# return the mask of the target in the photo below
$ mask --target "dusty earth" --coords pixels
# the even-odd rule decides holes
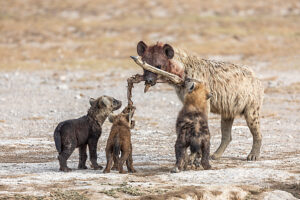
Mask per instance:
[[[0,186],[0,199],[111,199],[115,198],[170,199],[291,199],[300,198],[300,108],[300,3],[295,0],[275,1],[271,3],[262,0],[254,1],[205,1],[199,5],[199,1],[178,1],[174,3],[170,1],[151,1],[147,3],[135,0],[110,3],[103,1],[43,1],[28,0],[24,1],[0,1]],[[67,174],[58,171],[57,153],[53,141],[53,132],[58,122],[86,114],[89,104],[89,98],[106,94],[122,100],[126,105],[126,79],[137,73],[142,73],[141,69],[129,59],[129,55],[136,55],[135,45],[142,39],[149,43],[159,40],[187,49],[205,58],[234,62],[252,68],[265,86],[265,96],[261,119],[263,139],[261,159],[255,162],[247,162],[245,158],[250,151],[252,142],[251,135],[243,118],[236,119],[233,128],[233,140],[220,160],[211,160],[212,170],[191,170],[171,175],[170,170],[174,163],[175,121],[181,105],[172,87],[164,84],[158,84],[147,93],[143,94],[143,84],[136,85],[133,91],[133,100],[137,108],[135,115],[136,127],[132,132],[134,164],[138,172],[134,174],[121,175],[115,172],[108,174],[93,170],[76,170],[78,162],[78,150],[75,151],[69,160],[69,166],[75,170]],[[209,118],[209,125],[211,133],[212,153],[218,147],[221,138],[220,127],[220,116],[211,114]],[[105,165],[104,151],[111,124],[106,120],[98,147],[98,163]]]

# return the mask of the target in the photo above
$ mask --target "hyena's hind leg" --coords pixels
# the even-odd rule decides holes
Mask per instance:
[[[209,163],[210,147],[210,140],[206,140],[208,141],[202,141],[201,148],[202,155],[201,159],[201,163],[202,167],[206,170],[211,169],[211,165]]]
[[[262,136],[260,130],[260,122],[259,118],[260,110],[260,106],[255,106],[251,105],[253,106],[247,108],[244,115],[248,126],[253,137],[253,143],[251,151],[247,157],[247,160],[252,161],[258,160],[260,154],[260,150],[262,142]]]
[[[67,161],[70,156],[73,152],[75,150],[76,144],[70,143],[72,144],[66,145],[63,147],[63,151],[59,154],[58,158],[60,166],[60,169],[58,170],[66,172],[72,171],[67,165]]]
[[[175,149],[176,163],[174,167],[171,171],[173,173],[177,173],[179,172],[185,167],[186,163],[187,153],[187,149],[185,140],[184,136],[178,136],[177,141],[176,139]]]
[[[232,130],[232,126],[234,119],[235,118],[226,118],[222,116],[221,119],[221,130],[222,134],[221,143],[215,153],[210,157],[215,160],[220,158],[224,152],[230,142],[231,142],[232,138],[231,132]]]

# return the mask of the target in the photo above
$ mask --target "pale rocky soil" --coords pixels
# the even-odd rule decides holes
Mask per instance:
[[[0,199],[33,199],[37,198],[52,199],[101,199],[126,198],[163,199],[171,198],[194,199],[292,199],[300,198],[300,33],[300,5],[298,0],[254,1],[243,0],[237,1],[226,0],[222,1],[176,1],[115,1],[57,0],[49,1],[26,0],[22,1],[0,1],[0,8]],[[220,160],[210,162],[214,169],[206,171],[200,169],[171,174],[170,170],[174,164],[175,120],[181,104],[171,86],[158,84],[147,93],[143,94],[143,84],[136,85],[133,91],[133,99],[137,109],[135,116],[136,126],[132,132],[134,164],[139,173],[127,175],[121,175],[115,172],[108,174],[92,170],[76,170],[78,162],[78,150],[75,151],[69,161],[69,166],[75,170],[69,173],[58,172],[58,162],[52,134],[58,122],[86,114],[89,98],[106,94],[122,100],[126,105],[126,78],[142,71],[128,57],[136,54],[136,45],[139,40],[144,40],[149,44],[158,40],[168,42],[174,46],[182,47],[203,57],[247,65],[253,69],[265,86],[265,97],[263,106],[261,124],[263,139],[261,160],[249,163],[245,159],[251,148],[252,138],[243,118],[235,119],[233,130],[233,140]],[[211,114],[209,118],[209,122],[211,134],[212,152],[218,147],[221,138],[220,127],[220,116]],[[105,122],[98,147],[98,162],[105,166],[104,150],[111,124]]]

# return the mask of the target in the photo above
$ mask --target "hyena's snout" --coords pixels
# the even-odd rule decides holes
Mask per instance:
[[[113,110],[113,111],[118,110],[122,105],[122,101],[115,99],[114,98],[112,102]]]
[[[157,80],[157,74],[151,72],[146,70],[144,70],[144,74],[145,84],[148,85],[154,86],[156,84]]]

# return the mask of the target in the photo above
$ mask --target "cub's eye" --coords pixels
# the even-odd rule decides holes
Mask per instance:
[[[114,99],[113,102],[114,107],[115,106],[118,105],[118,101]]]
[[[157,65],[156,68],[161,69],[161,65]]]

